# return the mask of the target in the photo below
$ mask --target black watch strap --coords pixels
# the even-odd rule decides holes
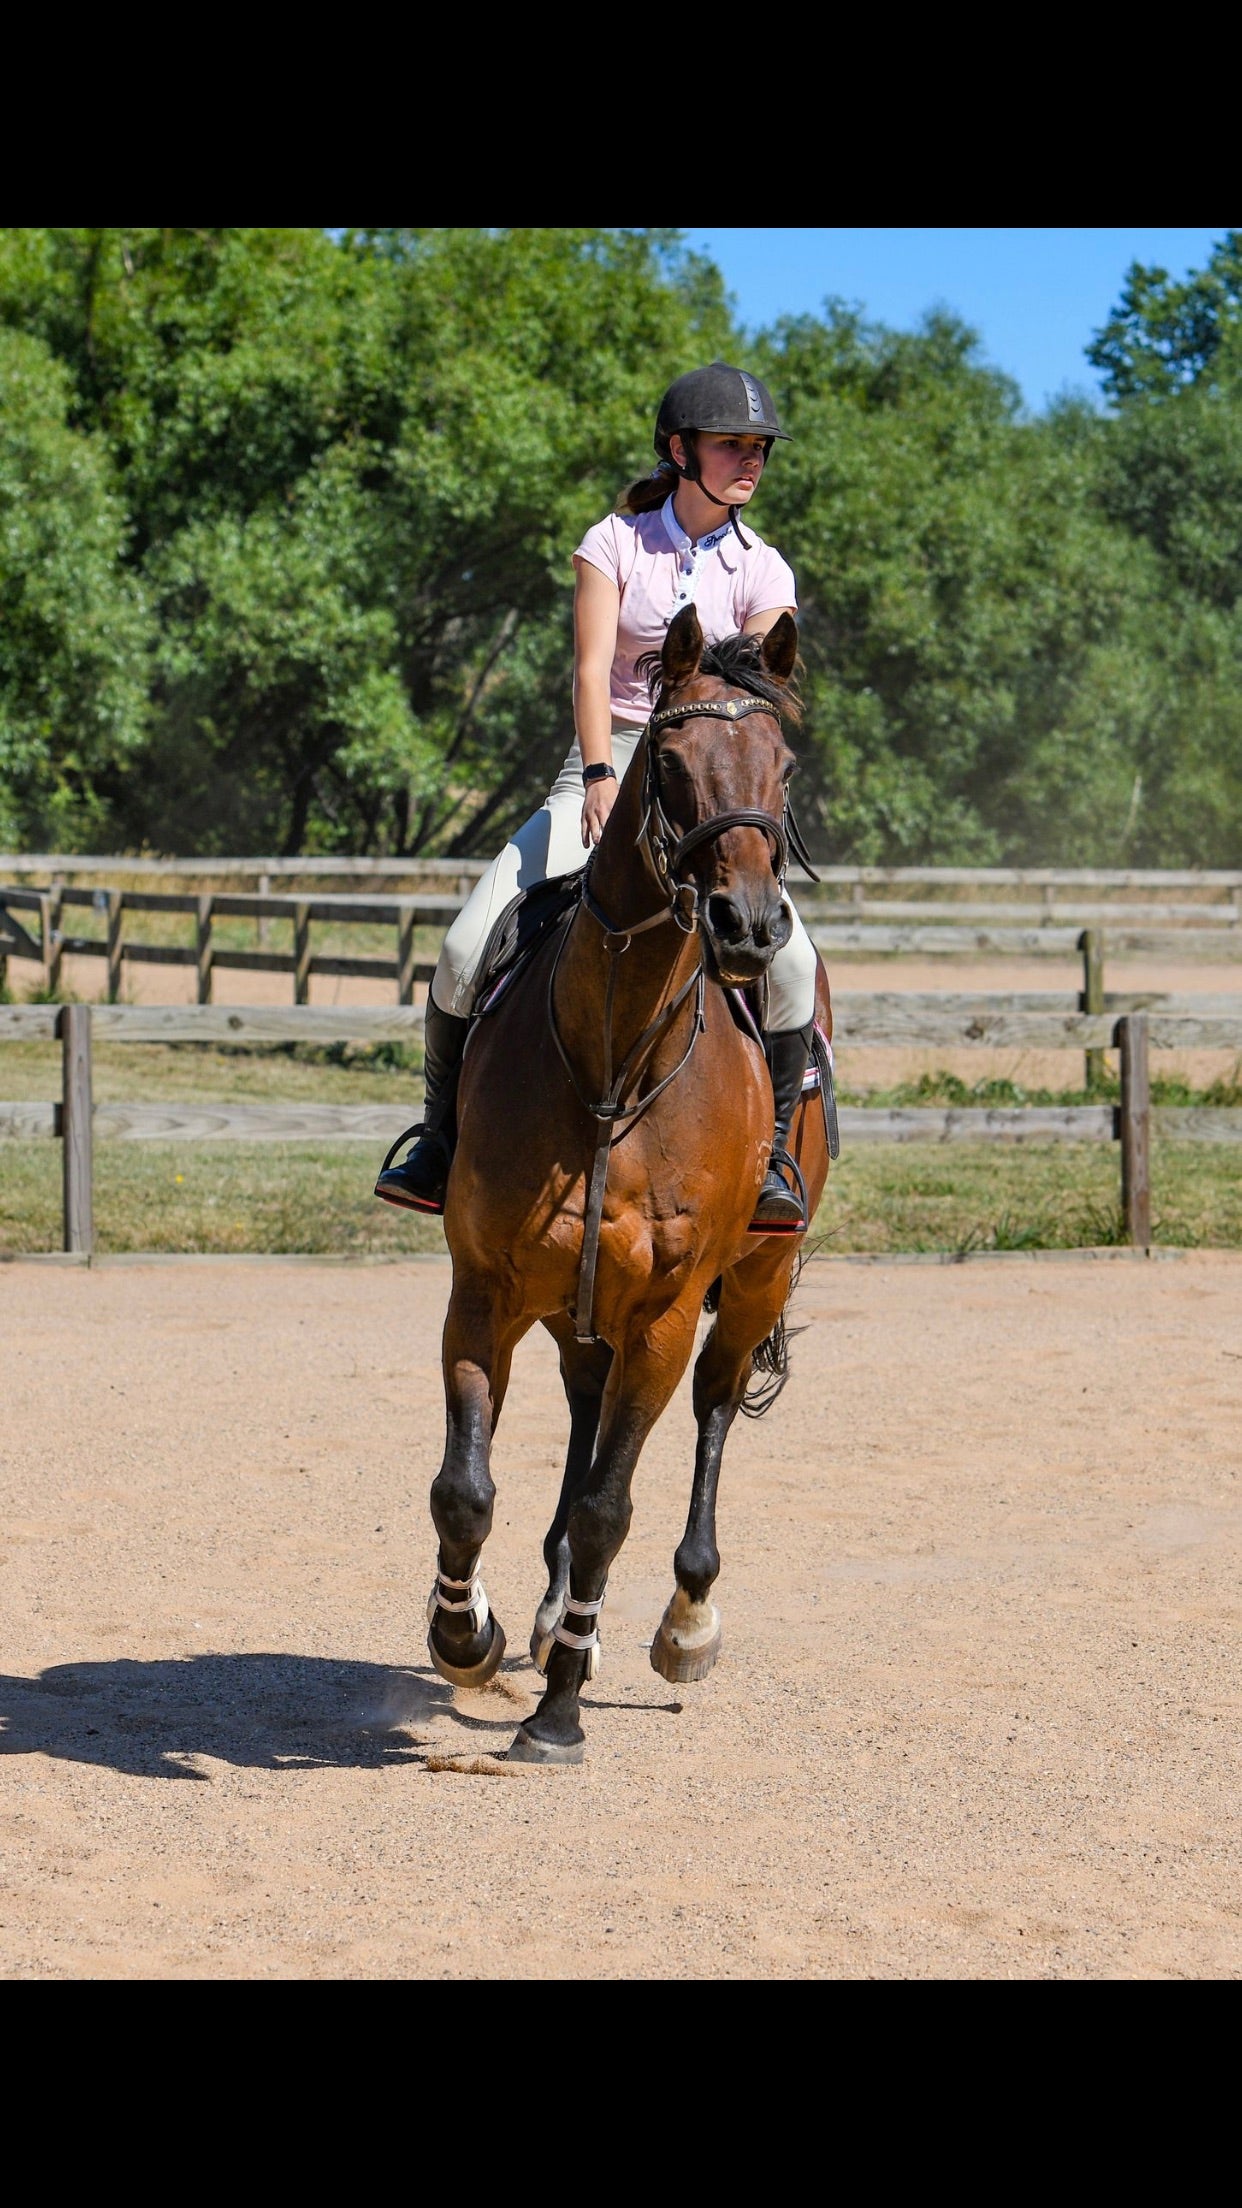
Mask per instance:
[[[585,785],[611,778],[616,779],[616,769],[611,763],[603,762],[597,762],[583,767],[582,779]]]

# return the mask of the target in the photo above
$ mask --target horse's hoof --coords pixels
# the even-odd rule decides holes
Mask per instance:
[[[437,1649],[432,1634],[428,1634],[427,1644],[433,1666],[438,1674],[449,1683],[462,1689],[473,1690],[485,1687],[498,1670],[505,1651],[506,1637],[498,1621],[493,1614],[490,1621],[493,1629],[491,1645],[483,1658],[472,1667],[458,1667],[446,1660]]]
[[[575,1765],[583,1762],[585,1751],[585,1739],[569,1743],[553,1743],[541,1741],[530,1734],[523,1724],[518,1730],[508,1750],[506,1760],[521,1763],[552,1765]]]
[[[722,1630],[718,1618],[708,1636],[701,1641],[693,1641],[688,1636],[686,1642],[667,1633],[662,1624],[651,1644],[650,1661],[653,1669],[668,1682],[676,1684],[693,1683],[706,1677],[716,1665],[722,1646]]]

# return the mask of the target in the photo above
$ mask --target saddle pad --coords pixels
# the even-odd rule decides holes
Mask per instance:
[[[818,1091],[821,1086],[819,1055],[822,1050],[830,1076],[834,1066],[833,1048],[829,1038],[817,1022],[814,1028],[819,1048],[811,1051],[801,1090],[804,1095]]]

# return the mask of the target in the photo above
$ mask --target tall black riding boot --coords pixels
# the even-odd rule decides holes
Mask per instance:
[[[787,1149],[794,1112],[799,1104],[815,1026],[812,1020],[804,1028],[768,1034],[766,1046],[774,1093],[775,1123],[771,1160],[749,1229],[750,1233],[801,1234],[808,1229],[805,1189],[799,1169]]]
[[[442,1012],[429,991],[426,1009],[424,1051],[425,1113],[423,1121],[405,1131],[390,1148],[374,1188],[374,1194],[389,1203],[427,1213],[442,1214],[455,1139],[455,1107],[458,1071],[470,1020]],[[391,1163],[398,1150],[415,1135],[420,1138],[399,1167]]]

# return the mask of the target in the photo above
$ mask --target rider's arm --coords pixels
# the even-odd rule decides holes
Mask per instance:
[[[616,649],[621,594],[616,583],[586,560],[575,558],[573,709],[576,730],[584,765],[612,761],[611,671]],[[585,785],[581,836],[585,846],[597,843],[617,793],[617,780],[605,779]]]
[[[796,617],[796,609],[791,606],[782,607],[778,606],[753,615],[745,622],[743,633],[749,635],[764,636],[782,614],[786,612]]]

